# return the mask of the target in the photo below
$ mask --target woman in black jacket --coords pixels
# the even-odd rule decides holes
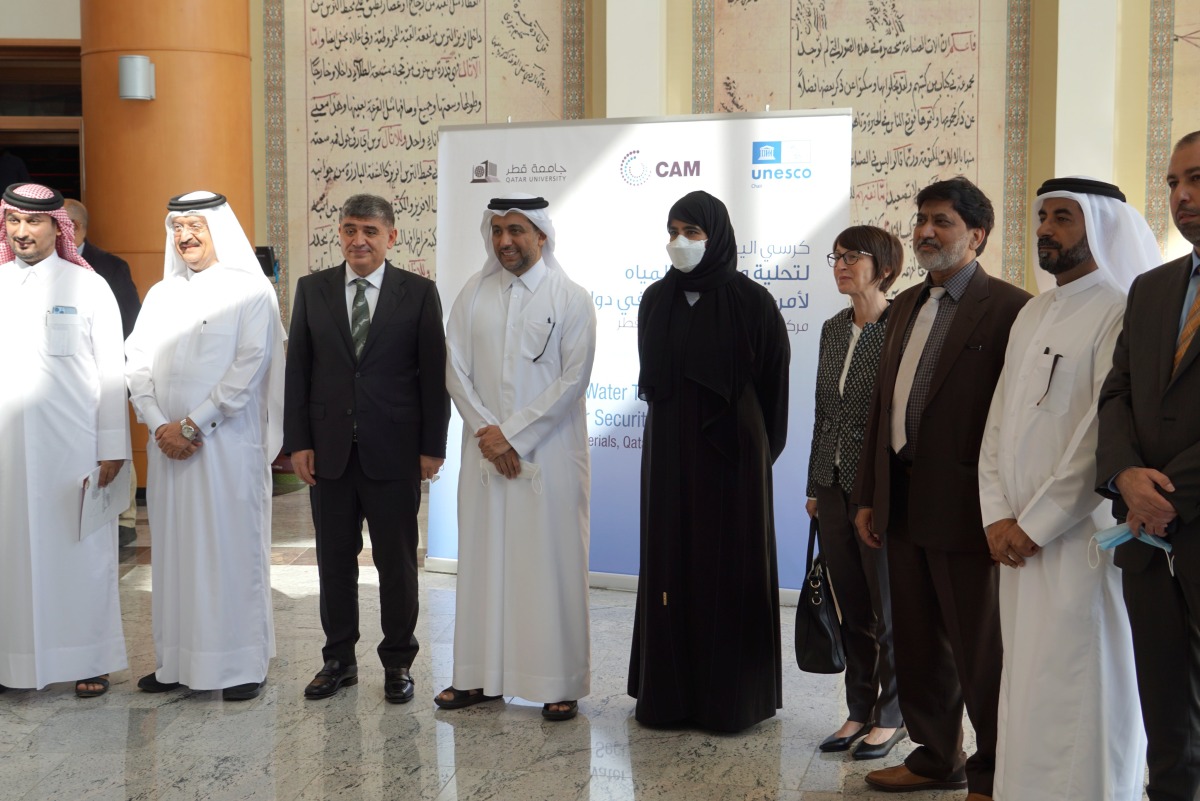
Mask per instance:
[[[820,520],[819,542],[842,617],[842,635],[846,653],[847,721],[819,745],[822,751],[844,751],[865,736],[853,754],[856,759],[883,758],[906,733],[898,704],[892,648],[891,610],[886,551],[866,548],[855,533],[849,498],[855,479],[888,316],[886,293],[903,266],[903,246],[893,234],[874,226],[853,226],[840,233],[828,258],[839,290],[852,304],[826,321],[821,333],[814,427],[808,478],[806,511]]]

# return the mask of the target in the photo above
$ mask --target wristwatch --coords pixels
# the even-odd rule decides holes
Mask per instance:
[[[195,427],[189,423],[187,418],[183,418],[180,422],[182,436],[190,442],[194,442],[198,433]]]

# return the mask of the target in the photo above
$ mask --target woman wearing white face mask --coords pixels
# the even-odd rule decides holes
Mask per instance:
[[[649,403],[642,455],[641,565],[628,691],[637,699],[636,718],[645,725],[691,724],[718,731],[739,731],[772,716],[782,704],[781,651],[772,496],[772,464],[783,449],[786,436],[789,346],[784,322],[772,294],[738,271],[735,234],[724,203],[705,192],[693,192],[678,201],[668,213],[668,253],[675,268],[645,290],[639,312],[640,396]]]
[[[667,246],[667,251],[674,268],[684,273],[689,273],[697,266],[704,256],[707,244],[707,236],[704,231],[694,224],[672,219],[668,224],[668,234],[672,237]]]

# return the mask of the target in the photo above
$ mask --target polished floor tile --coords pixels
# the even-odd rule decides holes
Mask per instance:
[[[896,797],[870,791],[862,779],[869,770],[898,762],[913,746],[905,741],[882,763],[855,762],[846,754],[820,754],[815,746],[845,718],[841,678],[800,673],[785,653],[784,708],[777,717],[738,735],[642,728],[632,717],[634,701],[625,694],[634,595],[615,591],[591,590],[593,690],[572,722],[548,723],[540,717],[540,705],[509,698],[457,711],[438,710],[431,699],[451,681],[455,577],[422,572],[418,637],[423,647],[413,670],[418,692],[413,703],[396,707],[383,701],[383,672],[373,654],[379,638],[377,582],[368,547],[359,562],[363,636],[359,646],[360,682],[323,701],[305,701],[301,690],[320,665],[320,630],[314,544],[306,492],[276,497],[271,573],[278,649],[263,695],[248,703],[223,702],[217,693],[179,691],[150,696],[137,690],[135,680],[155,667],[150,615],[150,541],[142,512],[137,543],[122,550],[121,594],[130,669],[114,674],[111,692],[99,699],[77,700],[70,685],[0,694],[0,800],[97,799],[120,801],[330,801],[376,799],[419,801],[865,801]],[[964,793],[906,793],[906,801],[960,800]],[[785,651],[790,648],[794,609],[783,609]]]

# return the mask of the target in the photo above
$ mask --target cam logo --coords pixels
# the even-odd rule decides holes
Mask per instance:
[[[497,165],[489,161],[485,161],[472,167],[472,172],[471,183],[490,183],[499,182]]]
[[[629,186],[640,186],[650,179],[650,171],[645,163],[638,158],[640,150],[632,150],[623,157],[620,163],[620,175]]]
[[[620,173],[624,181],[631,186],[641,186],[649,180],[652,173],[660,178],[691,177],[698,177],[701,173],[701,160],[685,161],[658,161],[652,169],[640,158],[640,150],[633,150],[626,154],[621,161],[620,168]]]

